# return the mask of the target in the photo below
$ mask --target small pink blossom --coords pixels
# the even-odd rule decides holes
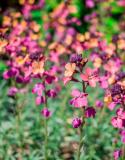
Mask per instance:
[[[64,85],[65,85],[70,81],[71,81],[72,78],[70,77],[64,77],[63,80]]]
[[[37,106],[41,104],[45,103],[45,97],[41,96],[37,96],[39,97],[36,97],[35,102]]]
[[[103,102],[100,100],[96,100],[96,104],[95,102],[96,107],[101,108],[104,106]]]
[[[92,0],[86,0],[86,7],[91,8],[93,8],[95,5],[94,1]]]
[[[39,95],[37,96],[42,96],[44,88],[44,85],[42,83],[39,83],[35,84],[35,85],[33,89],[32,88],[32,93],[35,94]]]
[[[45,118],[49,118],[52,114],[52,112],[47,109],[49,108],[44,108],[41,112],[41,113]]]
[[[97,71],[90,68],[86,68],[85,73],[86,74],[81,74],[80,76],[83,81],[88,82],[91,87],[96,87],[96,83],[98,80]]]
[[[116,104],[113,102],[111,102],[108,106],[108,107],[111,111],[115,108]]]
[[[19,90],[15,87],[10,87],[12,88],[9,88],[8,92],[8,96],[15,96],[18,91]]]
[[[124,125],[124,120],[120,119],[122,118],[113,117],[111,120],[111,122],[114,127],[114,128],[118,128],[122,129]]]
[[[118,150],[115,150],[113,154],[114,160],[118,160],[121,156],[122,155],[122,151],[120,149],[116,149]]]
[[[121,119],[125,119],[125,110],[124,112],[123,108],[118,108],[120,109],[117,109],[116,113],[118,117],[123,118]]]
[[[108,81],[106,76],[101,76],[99,79],[99,83],[101,88],[105,89],[108,88]]]
[[[87,94],[79,91],[79,90],[76,89],[72,91],[72,94],[73,98],[70,102],[70,104],[77,108],[83,107],[88,105]]]
[[[120,132],[122,144],[123,142],[125,145],[125,130],[123,130]]]

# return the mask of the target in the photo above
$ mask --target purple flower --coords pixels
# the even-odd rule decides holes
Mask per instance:
[[[21,76],[17,76],[16,78],[16,82],[19,83],[23,83],[24,82],[24,78]]]
[[[51,84],[55,81],[57,80],[55,76],[51,75],[48,75],[50,74],[46,72],[45,75],[46,76],[45,81],[47,84]]]
[[[80,54],[81,55],[77,54],[72,54],[70,57],[70,62],[73,63],[80,63],[82,60],[82,55]]]
[[[48,109],[49,108],[43,108],[43,111],[42,109],[41,113],[45,118],[49,118],[52,114]]]
[[[73,128],[77,128],[81,126],[82,122],[83,121],[79,118],[74,118],[72,122],[72,124]]]
[[[18,70],[14,68],[13,68],[9,70],[8,70],[3,73],[3,77],[4,79],[8,79],[12,77],[14,77],[18,74]]]
[[[94,108],[92,107],[88,107],[85,111],[85,115],[87,118],[94,117],[95,117],[96,112]]]

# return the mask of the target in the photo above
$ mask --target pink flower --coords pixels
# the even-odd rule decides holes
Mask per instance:
[[[114,127],[114,128],[118,128],[122,129],[124,125],[125,121],[124,123],[124,119],[123,121],[122,119],[117,117],[113,117],[111,120],[111,122]]]
[[[112,125],[116,128],[120,128],[121,129],[125,127],[125,110],[124,112],[123,108],[118,108],[120,109],[117,109],[116,113],[117,117],[113,117],[111,121]]]
[[[15,95],[18,91],[19,90],[15,87],[11,87],[10,89],[9,87],[8,94],[10,96],[15,96]]]
[[[99,78],[99,83],[101,88],[105,89],[108,88],[108,81],[106,76],[103,76]]]
[[[49,96],[47,97],[55,98],[57,95],[57,93],[55,89],[51,89],[49,90],[48,90],[46,94]]]
[[[41,112],[41,113],[45,118],[49,118],[52,114],[48,109],[49,108],[44,108]]]
[[[98,108],[102,108],[104,105],[102,101],[100,100],[96,100],[96,104],[95,104]]]
[[[116,149],[118,150],[115,150],[113,154],[114,160],[118,160],[121,156],[122,155],[122,151],[120,149]]]
[[[117,109],[116,113],[118,117],[123,118],[121,119],[125,119],[125,110],[124,112],[123,108],[118,108],[120,109]]]
[[[119,133],[121,134],[121,139],[122,143],[124,143],[125,145],[125,130],[123,130]]]
[[[110,73],[114,74],[120,70],[121,66],[121,61],[118,59],[114,59],[116,60],[109,60],[105,65],[104,63],[104,67],[103,65],[104,69]]]
[[[86,0],[86,7],[91,8],[93,8],[95,5],[93,0]]]
[[[44,85],[42,83],[38,83],[36,84],[35,85],[33,89],[32,88],[32,93],[35,94],[39,95],[37,96],[42,96],[43,91],[44,89]]]
[[[83,81],[88,82],[91,87],[96,87],[96,83],[98,80],[97,71],[90,68],[86,68],[85,73],[86,74],[81,74],[80,76]]]
[[[125,145],[125,136],[122,136],[121,139],[122,143],[124,143]]]
[[[63,80],[64,85],[65,85],[70,81],[71,81],[72,78],[70,77],[64,77]]]
[[[41,96],[37,96],[39,97],[36,97],[35,102],[37,106],[41,104],[45,103],[45,97]]]
[[[116,3],[120,6],[121,6],[125,7],[125,1],[124,0],[120,0]]]
[[[4,79],[8,79],[14,77],[18,74],[18,70],[14,68],[7,70],[3,73],[3,77]]]
[[[70,104],[77,108],[83,107],[88,105],[87,96],[87,94],[79,91],[80,90],[74,89],[72,92],[72,96],[74,97],[70,102]]]
[[[111,111],[115,108],[116,104],[113,102],[111,102],[108,106],[108,107]]]
[[[5,71],[3,74],[3,78],[7,80],[8,79],[10,78],[8,74],[8,71]]]

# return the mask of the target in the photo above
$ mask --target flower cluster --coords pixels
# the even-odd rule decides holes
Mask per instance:
[[[52,70],[51,70],[44,72],[42,76],[42,82],[40,82],[36,84],[35,85],[32,90],[32,93],[35,94],[37,95],[35,96],[37,96],[35,101],[37,106],[41,105],[42,103],[45,107],[41,112],[42,115],[47,118],[51,116],[52,112],[51,114],[51,111],[48,110],[48,99],[50,98],[54,99],[52,98],[55,98],[60,90],[58,86],[58,80],[54,74],[51,73],[53,73]],[[50,86],[52,86],[51,90],[50,87]],[[47,89],[48,88],[50,89]]]
[[[94,70],[90,68],[85,68],[88,60],[86,58],[82,58],[82,55],[80,54],[72,54],[70,58],[70,62],[66,64],[65,69],[65,75],[64,82],[65,84],[69,82],[69,81],[78,82],[76,83],[81,83],[82,87],[82,91],[75,89],[72,91],[72,95],[73,99],[71,101],[70,99],[70,104],[74,106],[75,108],[79,108],[81,111],[81,115],[80,119],[79,117],[74,118],[72,123],[74,128],[78,128],[79,127],[84,123],[85,119],[86,118],[95,117],[96,112],[94,108],[95,107],[90,107],[88,103],[88,93],[86,93],[86,89],[88,86],[92,87],[96,87],[96,82],[98,82],[98,74],[97,70]]]

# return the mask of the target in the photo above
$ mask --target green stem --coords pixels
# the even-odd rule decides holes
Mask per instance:
[[[82,142],[83,135],[82,137],[83,129],[83,125],[81,125],[80,130],[80,138],[79,145],[77,153],[77,160],[80,160],[81,150],[81,149],[83,145],[83,140]]]
[[[106,107],[104,105],[99,116],[98,120],[98,124],[102,124],[100,122],[102,121],[106,113]]]
[[[22,130],[20,127],[21,127],[21,108],[22,106],[18,104],[18,98],[16,95],[16,116],[17,126],[16,127],[19,134],[19,139],[20,143],[19,146],[21,150],[21,154],[20,157],[23,158],[23,143]]]
[[[83,127],[85,123],[84,116],[84,105],[82,109],[82,115],[83,113],[82,118],[82,123],[80,127],[80,138],[79,145],[77,153],[77,160],[80,160],[81,153],[81,149],[83,146]],[[82,86],[84,94],[86,91],[86,87],[84,82],[82,82]]]
[[[45,160],[49,159],[48,158],[48,151],[47,153],[48,147],[48,130],[47,123],[47,119],[46,116],[44,120],[45,130],[45,151],[44,155],[45,153],[44,157],[45,155]],[[45,96],[45,105],[46,109],[48,106],[48,102],[47,99],[48,101],[47,97],[48,98],[46,94],[46,86],[44,82],[45,88],[45,94],[44,92]]]
[[[44,121],[45,127],[45,160],[49,159],[46,157],[48,157],[47,153],[47,149],[48,139],[48,133],[47,124],[47,120],[46,117]]]
[[[125,160],[125,144],[123,144],[122,151],[122,160]]]

